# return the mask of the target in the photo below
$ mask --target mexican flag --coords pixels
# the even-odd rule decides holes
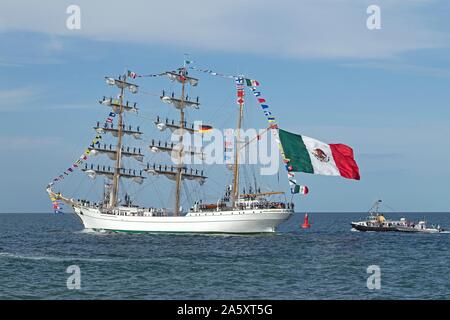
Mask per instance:
[[[313,174],[339,176],[350,179],[360,180],[359,169],[354,158],[353,151],[349,146],[342,144],[328,144],[308,137],[295,134],[279,129],[279,136],[286,158],[290,160],[287,164],[288,171],[303,172]]]
[[[127,72],[127,76],[133,79],[135,79],[137,77],[137,73],[133,72],[129,70]]]
[[[259,82],[257,80],[247,79],[246,77],[245,81],[247,86],[249,86],[254,87],[259,86]]]

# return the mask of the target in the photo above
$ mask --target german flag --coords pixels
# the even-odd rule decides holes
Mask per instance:
[[[200,133],[208,133],[212,131],[213,129],[213,127],[208,125],[200,125],[198,131]]]

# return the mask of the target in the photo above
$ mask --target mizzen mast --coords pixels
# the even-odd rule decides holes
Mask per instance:
[[[236,135],[235,156],[233,170],[233,182],[231,202],[233,207],[234,209],[236,201],[239,197],[239,164],[240,142],[240,136],[242,125],[243,114],[244,104],[244,77],[240,77],[236,79],[237,97],[237,102],[239,106],[239,111],[237,124]]]

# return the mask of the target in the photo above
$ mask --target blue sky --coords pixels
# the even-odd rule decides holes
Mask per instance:
[[[323,0],[307,1],[195,1],[188,3],[175,1],[153,4],[147,1],[129,1],[121,5],[103,1],[43,1],[31,4],[26,1],[3,1],[0,16],[0,114],[2,121],[0,128],[0,199],[0,212],[48,212],[50,207],[44,186],[73,162],[92,138],[92,125],[105,117],[107,109],[97,104],[98,98],[115,93],[103,81],[104,75],[117,75],[126,68],[141,73],[154,73],[178,67],[187,51],[198,66],[231,74],[242,73],[259,80],[266,97],[283,128],[331,143],[346,143],[354,148],[362,179],[358,182],[338,178],[298,174],[298,181],[309,186],[311,194],[295,199],[299,211],[365,211],[378,196],[399,211],[449,211],[448,189],[450,154],[449,144],[450,52],[449,23],[450,5],[448,1],[428,0],[398,1]],[[189,120],[220,114],[210,122],[214,125],[225,125],[227,117],[234,124],[235,112],[233,84],[224,80],[200,75],[201,83],[194,93],[202,97],[203,109]],[[129,99],[139,101],[144,115],[173,115],[152,95],[141,94]],[[177,88],[166,80],[138,80],[143,91],[152,93]],[[368,30],[366,7],[375,3],[381,7],[381,30]],[[66,9],[72,3],[81,7],[81,30],[68,30]],[[78,189],[80,196],[94,189],[81,175],[67,189]],[[256,104],[249,103],[248,111],[258,127],[265,127],[264,119]],[[287,181],[282,171],[280,187],[287,189]],[[149,123],[146,128],[149,133],[154,129]]]

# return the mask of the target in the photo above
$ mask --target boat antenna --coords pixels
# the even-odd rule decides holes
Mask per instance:
[[[376,201],[369,210],[370,215],[373,215],[373,213],[378,213],[379,211],[380,206],[382,202],[383,201],[379,199],[379,200]]]

